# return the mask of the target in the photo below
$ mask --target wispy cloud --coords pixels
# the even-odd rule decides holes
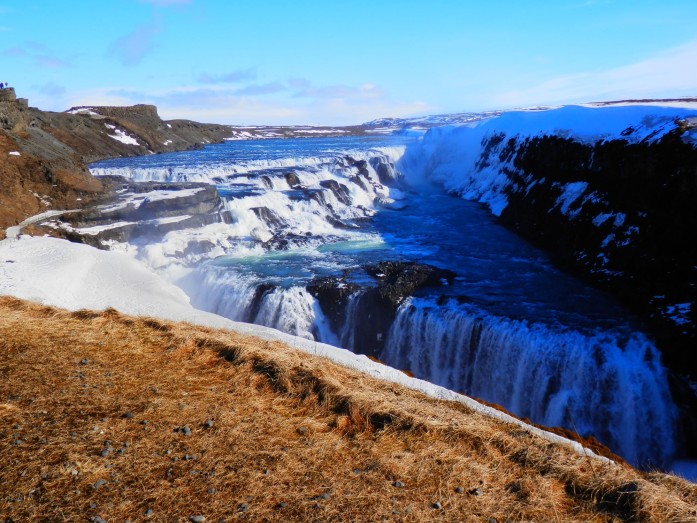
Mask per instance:
[[[594,72],[581,72],[577,74],[555,77],[535,85],[516,90],[505,91],[493,95],[492,101],[502,107],[544,103],[568,103],[644,97],[666,97],[688,95],[694,95],[697,90],[697,39],[652,56],[638,62],[607,70]]]
[[[283,92],[289,89],[285,84],[278,82],[271,82],[273,83],[259,84],[252,84],[235,90],[233,94],[240,95],[247,95],[251,96],[271,94]]]
[[[305,91],[306,96],[293,96],[293,91],[301,87],[308,88],[309,82],[299,79],[291,81],[247,86],[237,89],[224,86],[192,87],[158,91],[140,91],[124,88],[107,89],[80,94],[71,98],[68,105],[127,105],[139,103],[149,103],[157,105],[160,114],[165,118],[188,118],[196,120],[232,124],[308,124],[341,125],[356,124],[384,116],[403,116],[426,113],[431,108],[423,102],[402,102],[393,100],[376,87],[316,87]]]
[[[320,86],[313,86],[308,83],[305,86],[301,87],[295,92],[294,96],[298,97],[313,98],[339,99],[348,100],[356,100],[377,99],[385,96],[385,92],[376,85],[368,83],[357,86],[340,85]]]
[[[240,83],[246,81],[255,80],[257,76],[257,71],[253,68],[248,68],[246,69],[240,69],[224,74],[211,74],[205,73],[198,76],[196,81],[206,84],[231,84]]]
[[[38,66],[46,68],[63,68],[71,65],[67,59],[59,57],[57,53],[54,52],[49,48],[43,44],[32,41],[28,41],[24,43],[7,49],[6,48],[3,54],[14,57],[25,58],[32,60]]]
[[[9,27],[5,26],[0,26],[0,32],[9,32],[13,31],[13,29]]]
[[[137,66],[144,58],[148,54],[155,48],[155,38],[162,30],[162,25],[158,22],[153,22],[139,27],[115,41],[110,48],[110,54],[114,56],[126,66]]]

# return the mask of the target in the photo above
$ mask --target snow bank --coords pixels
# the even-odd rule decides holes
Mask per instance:
[[[279,341],[310,354],[328,358],[341,365],[367,374],[373,377],[400,384],[438,399],[459,402],[480,413],[523,427],[530,432],[551,441],[569,446],[577,452],[607,462],[606,458],[599,457],[578,443],[528,425],[519,420],[452,391],[408,376],[397,370],[371,361],[365,356],[354,354],[347,350],[288,335],[270,328],[231,321],[219,316],[194,309],[183,291],[164,280],[127,255],[115,252],[98,250],[88,246],[48,237],[38,238],[23,237],[0,241],[0,295],[8,295],[48,305],[74,310],[85,308],[99,310],[112,307],[126,314],[156,317],[174,321],[184,321],[199,325],[232,330],[271,341]]]

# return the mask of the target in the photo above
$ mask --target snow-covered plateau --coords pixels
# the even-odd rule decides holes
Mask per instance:
[[[674,459],[697,456],[694,393],[681,375],[697,370],[689,343],[694,340],[695,245],[685,238],[697,226],[693,204],[697,197],[688,177],[694,174],[697,112],[687,107],[628,106],[572,107],[445,119],[425,133],[386,135],[231,141],[199,150],[99,162],[90,168],[95,176],[123,176],[126,180],[115,202],[52,219],[55,231],[103,250],[46,239],[6,240],[0,250],[4,259],[1,292],[70,308],[112,306],[124,312],[206,322],[270,336],[285,332],[291,345],[321,350],[353,365],[405,381],[404,375],[332,346],[375,357],[439,386],[413,381],[434,394],[446,394],[440,386],[502,405],[515,414],[549,426],[563,426],[584,436],[593,435],[635,465],[668,467]],[[374,126],[387,128],[395,122],[379,121]],[[614,298],[633,305],[630,311]]]

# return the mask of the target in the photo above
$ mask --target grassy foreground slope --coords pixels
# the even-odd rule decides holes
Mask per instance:
[[[626,465],[605,464],[454,403],[438,401],[401,386],[379,381],[286,346],[230,332],[143,318],[127,317],[112,310],[68,312],[6,297],[0,298],[0,521],[187,521],[198,515],[208,521],[492,521],[663,522],[697,521],[697,485],[660,473],[641,473]]]

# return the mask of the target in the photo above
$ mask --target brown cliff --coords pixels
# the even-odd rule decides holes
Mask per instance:
[[[104,195],[105,188],[100,181],[91,176],[87,168],[88,163],[104,158],[143,155],[196,148],[209,143],[218,143],[231,134],[229,126],[205,124],[185,120],[162,121],[155,106],[139,105],[128,107],[79,107],[62,113],[43,111],[29,106],[26,99],[17,98],[13,88],[0,89],[0,229],[19,223],[29,216],[48,210],[80,207]]]

